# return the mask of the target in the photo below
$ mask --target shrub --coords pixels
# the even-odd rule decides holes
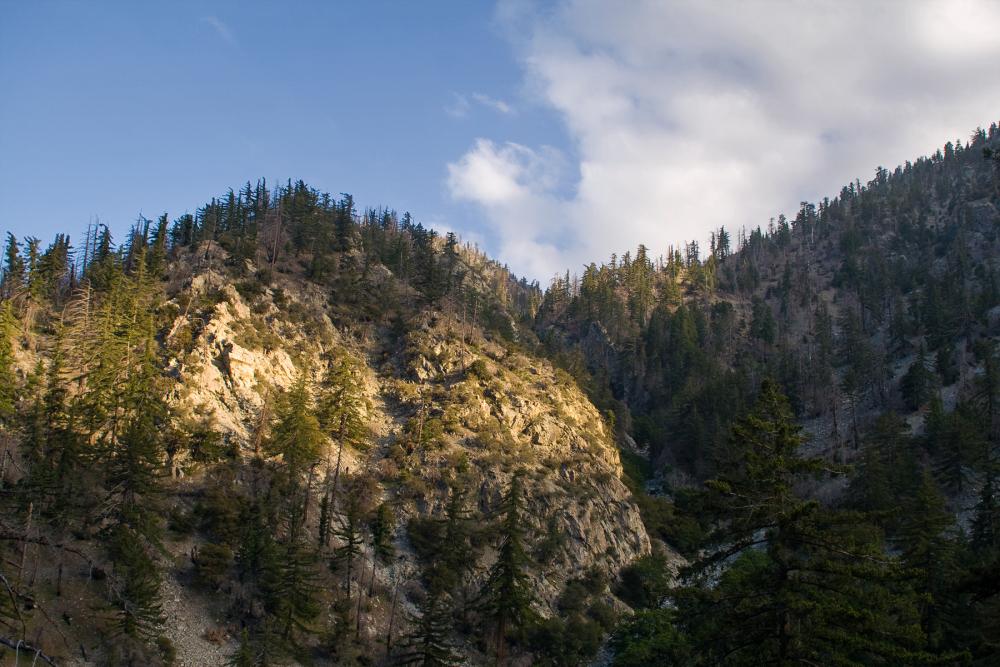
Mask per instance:
[[[617,596],[634,608],[647,609],[658,609],[670,589],[671,581],[665,558],[656,554],[652,554],[642,557],[621,571],[621,580],[616,590]]]
[[[234,554],[231,548],[225,544],[207,543],[200,547],[195,558],[195,579],[198,584],[212,590],[217,590],[227,578],[230,569],[234,561]]]
[[[486,362],[482,359],[477,359],[468,367],[467,374],[472,377],[482,381],[489,381],[490,377],[491,377]]]
[[[172,666],[176,659],[176,649],[169,637],[163,636],[162,635],[157,638],[156,643],[157,647],[164,665],[168,667]]]

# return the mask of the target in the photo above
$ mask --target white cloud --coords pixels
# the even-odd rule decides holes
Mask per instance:
[[[474,104],[487,108],[504,115],[511,115],[515,113],[514,107],[507,102],[498,98],[494,98],[482,93],[475,92],[468,95],[453,93],[453,98],[451,103],[444,108],[445,112],[450,115],[457,118],[463,118],[467,116]]]
[[[233,32],[223,21],[214,16],[205,16],[200,20],[204,23],[210,26],[224,41],[233,46],[237,46],[237,41]]]
[[[857,177],[867,181],[879,164],[892,168],[996,119],[1000,103],[1000,80],[995,75],[1000,49],[994,28],[1000,24],[1000,4],[986,0],[942,0],[935,2],[719,2],[638,0],[626,3],[573,0],[544,11],[522,2],[501,2],[497,13],[524,68],[527,90],[560,116],[571,136],[578,162],[571,171],[552,158],[554,151],[480,139],[448,168],[448,185],[453,197],[480,205],[501,242],[497,252],[518,271],[540,278],[645,243],[660,254],[668,244],[706,236],[713,227],[757,226],[781,212],[794,213],[800,200],[838,194],[840,186]],[[566,171],[578,173],[576,181],[566,184]]]
[[[509,115],[513,113],[514,109],[506,102],[500,99],[493,98],[487,95],[480,93],[473,93],[471,97],[475,101],[481,105],[488,107],[502,114]]]

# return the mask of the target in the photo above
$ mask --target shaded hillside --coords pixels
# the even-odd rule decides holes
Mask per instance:
[[[995,127],[975,133],[967,143],[949,144],[932,156],[889,172],[880,168],[871,182],[849,184],[837,197],[815,204],[804,203],[793,220],[781,216],[764,229],[715,231],[706,253],[696,242],[659,256],[644,246],[602,265],[591,265],[582,276],[557,280],[546,292],[535,329],[554,352],[566,355],[565,364],[582,364],[610,387],[609,406],[620,400],[638,443],[652,447],[652,457],[700,477],[712,472],[712,448],[726,438],[727,425],[747,404],[761,378],[770,374],[780,382],[797,415],[826,447],[848,457],[866,426],[881,411],[914,412],[939,393],[949,412],[960,399],[970,398],[988,355],[983,346],[998,334],[995,307],[1000,305],[996,259],[1000,254],[997,166],[982,153],[1000,140]],[[928,372],[927,386],[913,387],[901,380],[920,353]]]
[[[768,659],[819,664],[992,664],[996,659],[997,588],[1000,513],[997,509],[1000,300],[996,260],[1000,255],[1000,131],[995,125],[892,172],[880,168],[868,184],[851,183],[835,198],[803,205],[793,220],[781,216],[765,229],[714,231],[706,254],[694,242],[657,258],[646,247],[552,282],[539,310],[535,329],[550,355],[580,378],[600,408],[612,411],[649,461],[647,492],[635,490],[649,533],[682,548],[701,547],[698,560],[677,589],[663,581],[655,558],[646,558],[624,575],[640,592],[629,598],[648,609],[618,633],[616,665],[640,665],[657,658],[682,664],[759,664]],[[659,609],[669,599],[681,612]]]

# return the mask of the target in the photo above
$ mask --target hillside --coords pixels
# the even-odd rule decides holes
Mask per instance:
[[[37,239],[8,239],[0,295],[0,536],[3,550],[0,638],[16,654],[60,664],[586,664],[604,643],[614,664],[793,664],[956,664],[994,660],[1000,515],[995,491],[1000,427],[1000,285],[994,260],[1000,253],[1000,132],[995,125],[934,155],[877,175],[761,230],[715,230],[707,254],[694,243],[660,254],[643,247],[540,289],[451,235],[444,238],[388,208],[358,212],[349,195],[336,200],[301,183],[249,184],[173,221],[141,219],[119,245],[105,227],[91,227],[76,248],[63,234],[44,250]]]
[[[622,606],[608,589],[621,568],[650,551],[650,542],[625,484],[613,431],[568,375],[515,343],[518,326],[503,309],[505,271],[476,253],[412,228],[380,232],[412,253],[418,271],[422,241],[433,267],[409,281],[362,251],[369,228],[349,215],[341,221],[342,245],[324,257],[306,251],[297,199],[307,192],[302,185],[280,190],[276,205],[263,208],[260,239],[288,237],[270,257],[264,240],[247,252],[248,231],[218,232],[215,239],[184,238],[189,220],[140,228],[116,251],[103,229],[76,255],[84,266],[71,267],[67,240],[60,237],[35,265],[28,255],[21,288],[5,273],[5,329],[11,343],[5,418],[3,533],[12,570],[4,569],[16,607],[4,608],[4,627],[61,664],[218,664],[242,650],[284,661],[362,663],[413,640],[428,595],[463,610],[462,653],[475,657],[508,640],[470,631],[490,622],[484,588],[511,538],[518,544],[516,589],[525,596],[515,611],[575,624],[598,640]],[[590,581],[571,622],[562,598]],[[340,208],[313,200],[304,215],[337,214]],[[601,610],[600,623],[584,613],[588,607]],[[319,273],[322,262],[330,262],[332,278]]]

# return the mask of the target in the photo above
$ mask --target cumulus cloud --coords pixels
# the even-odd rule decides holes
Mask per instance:
[[[558,113],[573,142],[572,162],[554,150],[481,138],[448,167],[447,184],[452,196],[481,208],[499,240],[498,254],[518,271],[542,278],[645,242],[656,254],[685,239],[704,239],[712,229],[762,226],[779,213],[794,213],[800,201],[835,195],[843,184],[926,153],[996,119],[1000,108],[1000,80],[995,75],[1000,49],[994,27],[1000,24],[1000,4],[986,0],[942,0],[934,2],[719,2],[638,0],[626,3],[572,0],[544,10],[517,0],[500,3],[497,14],[525,71],[525,89],[542,105]]]

